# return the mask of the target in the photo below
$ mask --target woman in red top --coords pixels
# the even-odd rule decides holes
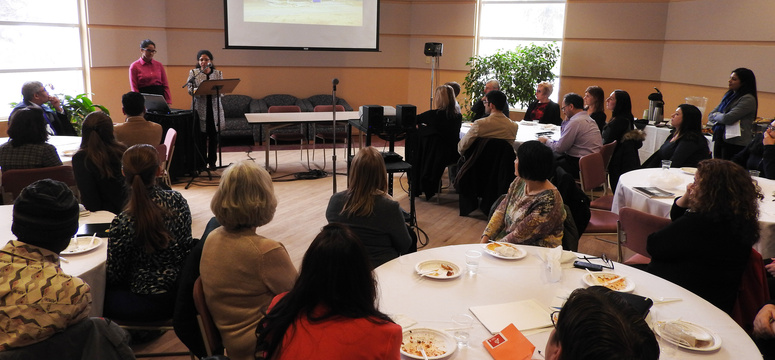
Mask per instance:
[[[258,341],[256,359],[302,359],[309,358],[348,359],[399,359],[402,338],[401,327],[376,308],[377,286],[365,249],[354,233],[344,224],[332,223],[325,226],[311,244],[302,261],[301,271],[293,289],[274,298],[271,304],[269,313],[262,319],[257,328]]]

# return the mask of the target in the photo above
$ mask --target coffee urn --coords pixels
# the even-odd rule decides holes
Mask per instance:
[[[655,124],[657,124],[663,121],[663,112],[664,104],[663,97],[661,93],[658,88],[654,87],[657,92],[656,93],[652,93],[648,96],[649,104],[649,115],[648,119]]]

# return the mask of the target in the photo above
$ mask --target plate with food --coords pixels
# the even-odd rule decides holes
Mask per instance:
[[[582,279],[585,284],[589,286],[603,286],[615,291],[624,292],[631,292],[634,290],[635,286],[634,282],[627,277],[613,273],[607,272],[598,272],[594,273],[588,273],[584,275]]]
[[[421,348],[425,351],[428,359],[441,359],[449,356],[456,350],[457,346],[456,341],[448,334],[439,330],[427,328],[417,328],[403,331],[403,337],[400,351],[403,355],[413,359],[424,359]]]
[[[511,260],[515,260],[524,258],[527,254],[525,250],[521,248],[514,244],[503,242],[491,242],[483,245],[484,249],[486,253],[497,258]]]
[[[697,169],[693,167],[681,167],[680,170],[687,174],[692,175],[693,175],[696,173]]]
[[[61,153],[65,156],[71,157],[78,151],[76,150],[66,150]]]
[[[419,263],[415,266],[415,270],[419,275],[435,279],[451,279],[459,277],[462,273],[460,267],[454,263],[443,260],[427,260]]]
[[[61,251],[61,254],[78,254],[88,252],[97,248],[103,243],[104,239],[102,238],[91,236],[78,236],[71,240],[69,245],[65,250]]]
[[[664,340],[685,349],[697,351],[713,351],[719,349],[721,345],[721,339],[718,335],[703,327],[683,320],[673,320],[669,321],[657,321],[654,327],[655,333]]]

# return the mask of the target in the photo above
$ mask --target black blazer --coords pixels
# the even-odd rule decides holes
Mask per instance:
[[[543,117],[539,119],[534,116],[533,112],[538,105],[538,101],[535,101],[529,104],[523,120],[539,120],[539,123],[544,124],[548,124],[561,125],[562,119],[560,113],[560,108],[558,104],[550,100],[545,109]]]

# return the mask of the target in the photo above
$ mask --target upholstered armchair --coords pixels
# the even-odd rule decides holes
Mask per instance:
[[[261,134],[260,127],[251,125],[246,120],[245,113],[251,112],[251,101],[253,100],[250,96],[242,95],[224,95],[222,98],[222,104],[224,112],[225,121],[225,125],[221,132],[221,137],[251,137],[257,145],[261,140]]]

